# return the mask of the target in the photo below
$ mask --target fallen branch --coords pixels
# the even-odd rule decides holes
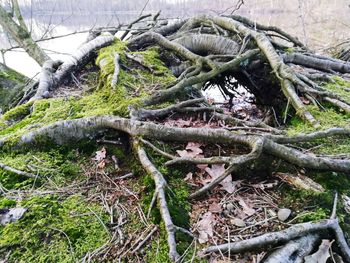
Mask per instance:
[[[37,175],[23,171],[21,171],[17,169],[13,168],[2,163],[0,163],[0,168],[6,171],[16,174],[20,176],[22,176],[35,179],[40,179],[40,177],[41,176]]]

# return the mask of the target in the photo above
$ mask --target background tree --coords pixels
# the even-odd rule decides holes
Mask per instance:
[[[11,0],[7,8],[0,5],[0,24],[5,31],[9,34],[9,36],[15,40],[19,46],[23,48],[38,64],[42,66],[46,60],[50,59],[50,58],[31,37],[31,33],[28,29],[25,22],[23,17],[17,0]]]

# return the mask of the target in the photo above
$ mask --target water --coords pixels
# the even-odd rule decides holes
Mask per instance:
[[[246,0],[244,6],[235,13],[246,16],[253,20],[266,25],[275,25],[296,36],[310,47],[320,52],[325,52],[330,46],[350,38],[349,32],[350,24],[350,9],[348,0],[334,0],[330,1],[322,0]],[[104,0],[79,0],[75,1],[67,0],[52,1],[36,0],[23,0],[22,9],[28,25],[32,30],[37,40],[47,31],[46,37],[52,35],[62,35],[73,32],[85,30],[100,26],[114,26],[127,23],[139,15],[147,0],[120,1]],[[143,13],[156,12],[161,9],[163,17],[186,17],[194,14],[205,13],[217,14],[225,11],[229,14],[236,1],[228,0],[150,0]],[[57,39],[39,43],[53,59],[63,59],[69,54],[76,50],[87,37],[87,32]],[[24,52],[20,50],[5,53],[5,60],[7,65],[30,77],[36,76],[41,68]],[[0,48],[6,48],[8,45],[3,34],[0,39]]]

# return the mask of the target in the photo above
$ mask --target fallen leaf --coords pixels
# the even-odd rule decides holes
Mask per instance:
[[[179,127],[190,127],[192,122],[192,121],[191,117],[189,120],[185,120],[178,118],[180,119],[172,120],[167,120],[164,124],[167,126],[169,126],[174,127],[172,126]]]
[[[27,210],[27,208],[19,207],[15,207],[17,208],[5,209],[0,209],[0,224],[2,225],[19,220],[24,214]]]
[[[192,142],[189,142],[186,147],[185,150],[178,150],[176,151],[180,157],[188,158],[186,157],[192,158],[196,158],[203,157],[202,152],[203,154],[203,150],[201,149],[200,148],[201,144]]]
[[[241,228],[246,226],[246,224],[242,219],[238,218],[234,218],[230,220],[230,223],[236,226]]]
[[[218,165],[219,164],[215,164],[210,167],[212,168],[206,167],[205,170],[211,177],[211,179],[207,179],[203,182],[204,184],[209,183],[222,175],[225,171],[225,166],[224,164]],[[230,175],[229,174],[226,178],[219,183],[220,184],[222,189],[229,193],[233,193],[235,191],[237,184],[232,182],[232,176]]]
[[[222,212],[222,208],[220,204],[216,203],[212,203],[212,205],[211,203],[208,209],[209,212],[216,213],[220,213]]]
[[[208,164],[199,164],[196,166],[200,171],[200,172],[204,173],[205,170],[208,166]]]
[[[97,165],[97,168],[100,169],[104,169],[106,165],[106,164],[105,160],[100,161]]]
[[[203,152],[204,151],[200,148],[202,145],[202,144],[194,142],[189,142],[186,147],[186,150],[190,150],[194,153],[196,153],[196,155],[202,154]]]
[[[185,150],[178,150],[176,151],[179,156],[182,157],[187,158],[187,157],[191,158],[195,158],[196,154],[193,154],[193,152]]]
[[[193,179],[193,173],[190,172],[185,176],[184,181],[192,181]]]
[[[240,205],[243,209],[243,212],[249,216],[250,216],[256,213],[255,209],[254,209],[249,205],[248,204],[248,203],[241,198],[240,197],[238,201]]]
[[[201,220],[197,223],[197,227],[196,228],[199,234],[199,235],[198,239],[199,243],[203,244],[207,242],[208,242],[209,238],[212,237],[213,237],[213,227],[215,226],[216,222],[214,217],[212,213],[210,212],[206,212],[203,216]]]
[[[322,242],[320,246],[319,247],[318,251],[311,255],[304,258],[305,259],[305,263],[326,263],[327,259],[330,257],[329,250],[332,244],[332,242],[328,240],[322,240]]]
[[[106,154],[107,154],[106,150],[104,147],[99,151],[97,151],[94,159],[92,159],[98,162],[102,162],[101,161],[106,158]]]

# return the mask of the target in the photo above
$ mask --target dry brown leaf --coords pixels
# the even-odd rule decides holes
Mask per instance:
[[[203,182],[204,184],[209,183],[214,180],[218,177],[222,175],[225,171],[225,166],[224,164],[218,165],[219,164],[215,164],[211,166],[211,168],[208,167],[204,170],[212,177],[209,179],[203,180]],[[237,184],[234,183],[233,184],[231,175],[229,175],[223,180],[218,184],[220,184],[222,189],[229,193],[233,193],[235,191]]]
[[[186,120],[184,120],[180,118],[179,119],[173,120],[167,120],[164,124],[167,126],[169,126],[174,127],[172,126],[179,127],[190,127],[192,122],[192,119]]]
[[[249,203],[245,201],[241,198],[239,198],[238,201],[240,205],[243,209],[243,212],[249,216],[250,216],[256,213],[255,209],[254,209],[248,204]]]
[[[176,151],[179,156],[182,157],[186,158],[188,157],[193,158],[195,157],[195,153],[194,155],[191,151],[183,150],[178,150]]]
[[[198,239],[199,243],[203,244],[207,242],[208,242],[209,238],[212,237],[213,237],[213,227],[215,226],[216,222],[216,221],[212,213],[210,212],[206,212],[203,216],[201,220],[197,223],[197,227],[196,228],[199,234],[199,235]]]
[[[329,250],[332,244],[332,242],[328,240],[322,240],[322,242],[320,246],[319,247],[318,251],[311,255],[304,258],[305,259],[305,263],[326,263],[327,259],[330,257]]]
[[[105,148],[104,147],[99,151],[97,151],[94,159],[92,159],[98,162],[100,162],[106,158],[106,156],[107,152]]]
[[[222,208],[220,204],[216,203],[212,203],[212,205],[211,203],[208,209],[209,212],[216,213],[220,213],[222,212]]]
[[[186,150],[190,150],[198,155],[203,153],[203,151],[200,147],[203,145],[201,143],[191,142],[189,142],[186,147]]]
[[[180,157],[185,157],[196,158],[203,157],[202,152],[203,154],[203,150],[201,149],[200,148],[201,144],[193,142],[189,142],[186,147],[185,150],[178,150],[176,151]]]
[[[105,160],[100,161],[97,165],[97,168],[100,169],[104,169],[106,165],[106,164]]]
[[[205,170],[208,166],[208,164],[199,164],[196,166],[200,171],[202,173],[204,173]]]
[[[192,181],[193,179],[193,174],[194,173],[190,172],[185,176],[184,181]]]

